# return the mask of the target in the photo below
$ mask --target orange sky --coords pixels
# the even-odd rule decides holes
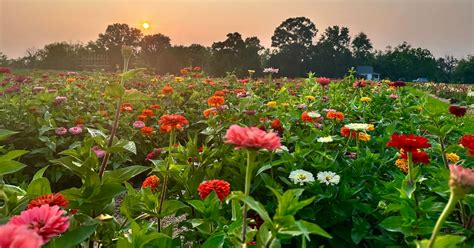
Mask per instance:
[[[368,35],[377,49],[383,49],[389,45],[393,46],[405,41],[415,46],[419,46],[430,49],[436,56],[453,55],[460,57],[474,53],[474,0],[286,0],[108,0],[0,0],[0,51],[11,57],[23,56],[26,49],[32,47],[40,48],[46,44],[57,41],[85,42],[96,39],[98,34],[104,31],[108,24],[117,23],[126,23],[137,28],[144,20],[149,21],[152,27],[148,33],[163,33],[170,37],[173,44],[187,45],[193,43],[209,45],[213,42],[225,39],[225,35],[230,32],[239,32],[244,36],[258,36],[264,46],[269,47],[274,29],[284,20],[289,17],[306,16],[314,22],[319,30],[318,37],[328,25],[343,25],[349,27],[352,34],[362,31]]]

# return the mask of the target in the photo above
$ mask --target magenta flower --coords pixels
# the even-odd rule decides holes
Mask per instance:
[[[396,99],[400,97],[396,94],[390,94],[389,97],[393,99]]]
[[[68,130],[66,128],[62,127],[58,127],[57,129],[56,127],[55,133],[58,135],[62,136],[66,134],[67,134]]]
[[[55,100],[54,104],[57,105],[59,105],[66,102],[67,101],[67,97],[61,96],[57,96],[55,99]]]
[[[39,234],[42,238],[45,243],[49,241],[50,239],[63,233],[68,230],[69,224],[69,217],[63,215],[67,213],[58,206],[50,206],[45,204],[39,207],[32,208],[24,211],[19,215],[12,217],[8,223],[9,224],[16,225],[25,226]]]
[[[105,156],[106,152],[98,147],[99,146],[94,146],[93,148],[92,146],[92,151],[95,153],[98,158],[101,158]]]
[[[244,148],[265,149],[273,151],[281,147],[280,139],[276,133],[270,132],[268,133],[258,128],[254,127],[247,128],[236,125],[232,125],[227,131],[226,136],[225,134],[226,143],[232,144],[236,146],[236,149]]]
[[[151,152],[148,154],[147,155],[145,160],[148,161],[153,160],[157,158],[161,155],[161,148],[157,148],[155,149]]]
[[[144,122],[142,121],[136,121],[133,123],[133,127],[137,129],[140,129],[146,126]]]
[[[25,225],[18,225],[9,224],[0,226],[0,248],[39,248],[44,243],[43,238],[33,230],[27,228],[29,227]]]
[[[69,128],[68,132],[69,130],[69,134],[70,133],[74,135],[78,135],[82,133],[82,128],[78,126],[73,127]]]

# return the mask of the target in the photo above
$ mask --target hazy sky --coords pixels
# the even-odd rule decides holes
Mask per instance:
[[[285,0],[107,0],[0,0],[0,51],[11,57],[23,56],[26,49],[32,47],[41,48],[46,44],[57,41],[84,42],[96,39],[98,34],[105,31],[106,25],[114,23],[125,23],[135,27],[140,27],[143,21],[148,21],[152,28],[144,33],[162,33],[170,37],[172,44],[188,45],[194,43],[210,45],[215,41],[224,40],[228,32],[240,32],[244,37],[257,36],[265,47],[269,47],[274,29],[288,17],[304,16],[310,18],[319,30],[317,38],[329,25],[340,25],[349,27],[352,35],[364,31],[372,41],[376,49],[384,49],[387,45],[394,46],[406,41],[413,45],[429,49],[436,56],[452,55],[459,57],[474,53],[474,0]]]

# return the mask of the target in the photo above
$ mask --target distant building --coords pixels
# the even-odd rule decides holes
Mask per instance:
[[[380,75],[379,73],[375,73],[373,67],[371,66],[357,66],[356,68],[356,72],[358,77],[362,77],[368,80],[379,81],[380,79]]]

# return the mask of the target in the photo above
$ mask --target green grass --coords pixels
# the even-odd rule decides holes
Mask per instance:
[[[425,92],[409,87],[407,87],[408,91],[414,95],[417,96],[422,97],[426,96],[426,101],[425,108],[432,113],[437,114],[446,114],[450,105],[450,104],[442,101],[433,97],[429,94]],[[473,134],[474,132],[474,115],[472,114],[466,114],[463,118],[464,126],[460,129],[465,133]]]

